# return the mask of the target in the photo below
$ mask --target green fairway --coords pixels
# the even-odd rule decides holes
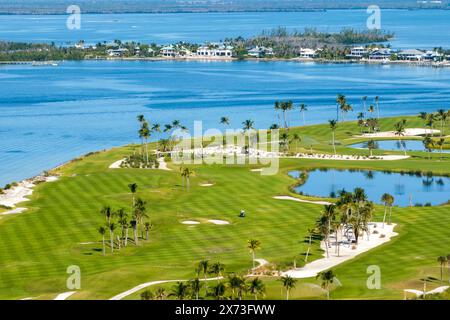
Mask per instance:
[[[272,199],[277,195],[295,195],[288,190],[297,182],[286,174],[293,169],[332,168],[356,168],[401,171],[419,171],[450,175],[450,154],[432,154],[430,161],[426,152],[407,152],[412,158],[396,161],[351,161],[311,160],[290,158],[280,160],[280,171],[274,176],[263,176],[249,169],[259,166],[237,165],[196,165],[191,167],[194,173],[189,191],[183,185],[178,167],[169,162],[172,171],[121,168],[108,169],[112,163],[130,154],[135,147],[129,146],[93,154],[76,160],[53,171],[61,176],[59,180],[37,185],[30,201],[19,205],[29,208],[26,212],[0,217],[0,299],[19,299],[29,297],[40,299],[53,299],[58,293],[66,292],[67,266],[76,265],[81,268],[81,289],[70,299],[108,299],[141,283],[158,280],[189,279],[194,277],[194,270],[199,260],[207,259],[225,264],[227,272],[247,273],[252,266],[252,258],[246,243],[249,238],[261,241],[261,250],[256,251],[256,257],[266,259],[278,269],[287,270],[293,266],[294,260],[301,266],[307,248],[306,237],[308,229],[313,227],[322,209],[321,205]],[[438,256],[450,254],[450,205],[434,207],[393,208],[393,222],[398,224],[395,231],[400,234],[388,243],[363,254],[332,269],[342,285],[331,292],[331,297],[345,299],[402,299],[404,288],[421,289],[423,276],[439,278]],[[147,201],[147,211],[153,227],[148,241],[142,240],[138,246],[131,244],[111,254],[108,246],[106,256],[102,256],[101,235],[96,231],[106,218],[99,213],[102,206],[109,205],[114,209],[125,208],[126,212],[131,212],[132,196],[128,188],[129,183],[138,183],[137,196]],[[315,125],[290,129],[290,133],[298,133],[302,140],[295,146],[291,145],[291,152],[303,152],[311,149],[321,153],[332,153],[331,131],[328,125]],[[354,123],[339,124],[336,132],[337,152],[341,154],[367,154],[367,151],[351,149],[345,146],[363,140],[352,136],[359,134],[359,127]],[[325,298],[315,279],[299,279],[290,297],[295,299]],[[368,265],[380,266],[382,274],[382,289],[369,291],[366,286]],[[266,282],[266,298],[285,299],[285,293],[280,282],[269,277]],[[381,119],[381,131],[393,130],[394,123],[401,118]],[[405,117],[409,128],[423,128],[423,121],[416,117]],[[309,262],[320,257],[319,241],[314,241]],[[374,221],[381,221],[384,207],[376,205]],[[210,223],[210,219],[229,221],[229,225],[217,225]],[[197,225],[181,224],[186,220],[200,221]],[[375,150],[374,154],[403,154]],[[239,218],[240,209],[246,210],[246,218]],[[441,284],[430,282],[430,289]],[[140,299],[138,293],[127,298]],[[205,183],[212,183],[210,187],[200,186]],[[148,146],[154,150],[155,143]]]

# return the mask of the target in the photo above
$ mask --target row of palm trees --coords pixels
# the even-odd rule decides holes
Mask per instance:
[[[345,236],[349,242],[353,241],[349,231],[352,231],[355,245],[357,245],[361,232],[366,232],[369,238],[369,228],[368,226],[372,219],[374,210],[374,206],[373,202],[369,201],[364,189],[360,188],[355,188],[353,192],[340,191],[338,199],[335,204],[325,205],[321,215],[316,224],[315,231],[322,236],[326,244],[326,256],[330,256],[328,248],[331,247],[330,241],[330,237],[334,232],[336,244],[335,252],[339,257],[340,251],[340,243],[338,240],[338,235]]]
[[[446,125],[447,121],[450,117],[450,110],[439,109],[434,113],[420,112],[419,114],[419,118],[425,121],[425,127],[430,129],[430,137],[432,134],[435,122],[438,121],[440,122],[440,137],[442,138],[444,135]]]
[[[439,263],[440,267],[440,281],[444,283],[443,279],[444,269],[447,265],[448,273],[448,281],[450,284],[450,254],[445,255],[437,257],[437,262]]]
[[[153,226],[148,219],[148,216],[146,206],[146,202],[140,198],[135,199],[135,194],[137,190],[138,186],[135,182],[128,185],[128,187],[132,195],[131,218],[124,208],[114,210],[109,206],[105,206],[99,211],[106,218],[106,223],[98,228],[98,232],[102,237],[102,251],[103,255],[106,255],[106,236],[109,230],[109,240],[111,253],[114,253],[114,248],[121,249],[121,247],[127,247],[129,238],[129,229],[132,228],[133,232],[133,241],[136,246],[139,242],[139,238],[149,240],[149,233]],[[115,235],[116,229],[120,229],[120,233]]]

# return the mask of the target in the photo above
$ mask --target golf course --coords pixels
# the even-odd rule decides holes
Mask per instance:
[[[375,176],[380,171],[433,179],[446,182],[450,174],[450,137],[428,129],[423,119],[417,116],[378,119],[377,132],[394,132],[394,136],[371,135],[370,125],[363,126],[355,120],[314,125],[280,128],[280,146],[279,169],[275,175],[263,175],[258,170],[264,165],[250,164],[189,164],[181,166],[172,162],[167,152],[161,151],[162,141],[143,142],[91,153],[49,171],[44,175],[55,178],[35,185],[29,199],[14,206],[27,209],[18,213],[4,214],[15,208],[0,207],[0,299],[52,299],[65,292],[72,292],[67,299],[110,299],[142,284],[160,281],[171,281],[140,287],[124,295],[119,299],[150,299],[164,290],[161,299],[203,298],[287,299],[405,299],[405,290],[429,290],[449,285],[450,269],[448,260],[439,263],[437,258],[450,256],[450,193],[442,192],[442,200],[435,204],[415,203],[413,195],[411,205],[398,205],[393,200],[390,216],[386,217],[386,206],[380,198],[372,199],[369,226],[376,222],[370,235],[371,239],[383,238],[390,227],[393,231],[390,238],[347,260],[332,266],[332,280],[314,276],[291,278],[284,273],[327,257],[322,245],[333,234],[321,232],[317,226],[324,209],[324,203],[335,204],[339,195],[320,197],[312,194],[304,195],[294,191],[308,180],[308,173],[314,170],[354,170],[368,172]],[[370,147],[375,141],[388,139],[398,141],[431,139],[429,150],[384,150]],[[143,159],[158,152],[161,160],[155,168],[139,168],[113,164],[134,154],[142,154]],[[232,276],[241,277],[250,282],[257,277],[264,284],[253,284],[254,290],[229,288],[228,281]],[[80,289],[67,289],[68,266],[78,266],[80,271]],[[369,266],[376,266],[380,272],[380,287],[368,288]],[[197,289],[183,295],[183,283],[197,278]],[[201,272],[201,261],[211,264],[219,262],[222,267],[210,272]],[[425,134],[410,136],[403,134],[408,129],[424,129]],[[212,287],[224,282],[224,292],[212,294]],[[341,250],[357,250],[358,243],[350,243]],[[368,142],[368,149],[350,147],[360,142]],[[294,171],[304,173],[300,179],[289,174]],[[438,298],[449,299],[447,288]],[[448,122],[444,121],[443,128],[450,134]],[[349,192],[366,186],[353,185]],[[134,224],[129,225],[128,220],[134,213]],[[433,130],[442,130],[437,120]],[[369,235],[362,231],[361,242]],[[383,193],[388,184],[378,186]],[[253,126],[246,122],[244,130]],[[409,294],[407,298],[420,298]]]

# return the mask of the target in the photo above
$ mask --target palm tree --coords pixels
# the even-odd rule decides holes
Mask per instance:
[[[321,281],[321,286],[327,293],[327,298],[329,301],[330,297],[330,287],[331,285],[334,281],[335,276],[332,270],[327,270],[329,271],[320,272],[316,277],[316,279],[320,279]]]
[[[284,126],[287,130],[288,126],[287,121],[287,112],[293,109],[293,102],[289,100],[290,101],[281,102],[280,106],[280,110],[281,110],[283,114]]]
[[[448,112],[443,109],[439,109],[437,112],[437,115],[441,123],[441,139],[444,135],[444,131],[446,120],[448,116]]]
[[[138,238],[137,234],[138,236],[137,227],[137,221],[135,220],[131,220],[130,223],[130,227],[134,228],[133,229],[133,232],[135,245],[139,244],[138,243]]]
[[[258,300],[258,295],[263,296],[264,296],[265,290],[265,286],[263,282],[257,277],[255,278],[254,278],[249,282],[248,287],[250,294],[254,295],[255,300]]]
[[[124,242],[124,246],[128,245],[127,244],[128,232],[128,227],[129,225],[128,220],[128,216],[124,209],[122,208],[117,211],[118,223],[120,225],[121,229],[121,236]]]
[[[336,100],[336,118],[338,122],[339,120],[339,108],[342,106],[346,104],[346,97],[344,95],[340,94],[338,94]]]
[[[279,141],[280,146],[284,152],[285,152],[289,150],[288,139],[289,137],[288,133],[284,132],[280,135],[280,143]]]
[[[428,120],[427,119],[428,117],[428,116],[427,112],[420,112],[418,117],[424,121]],[[426,123],[425,121],[425,126],[428,124]],[[426,133],[426,128],[425,131]]]
[[[157,300],[164,300],[167,296],[166,290],[163,288],[161,287],[157,289],[155,293],[155,296]]]
[[[353,108],[350,104],[344,103],[346,104],[341,105],[340,110],[341,108],[343,118],[342,119],[344,122],[345,120],[345,114],[346,114],[354,109]]]
[[[169,296],[173,296],[177,298],[179,300],[184,300],[188,294],[189,292],[189,285],[186,284],[180,281],[179,280],[172,288],[172,290]]]
[[[366,102],[368,97],[366,96],[364,96],[361,98],[363,102],[363,110],[362,112],[363,118],[366,111]]]
[[[116,227],[115,223],[110,223],[108,226],[110,233],[110,239],[111,253],[115,252],[114,251],[114,231],[116,228]]]
[[[379,96],[375,96],[374,100],[376,105],[377,115],[377,119],[381,118],[380,117],[379,101],[380,100]]]
[[[295,133],[292,136],[291,141],[294,142],[295,142],[295,149],[297,153],[298,150],[298,142],[302,141],[301,140],[301,138],[299,134]]]
[[[129,187],[131,194],[132,192],[132,207],[136,206],[135,205],[135,198],[134,194],[136,193],[138,186],[136,183],[132,183],[127,186]]]
[[[223,126],[228,126],[230,123],[230,121],[228,117],[221,117],[220,122],[220,124],[225,125]]]
[[[148,218],[148,216],[146,212],[146,203],[143,199],[137,198],[134,208],[133,217],[136,222],[136,226],[135,242],[139,236],[139,227],[144,218]]]
[[[335,156],[336,155],[335,138],[335,133],[337,126],[337,121],[335,120],[329,120],[329,125],[332,131],[332,143]]]
[[[406,150],[404,146],[401,142],[401,136],[404,136],[405,132],[405,127],[404,129],[405,121],[406,120],[402,120],[402,121],[397,122],[394,127],[395,129],[394,133],[398,136],[398,141],[400,145],[402,145],[403,150],[404,148],[404,153],[406,157]]]
[[[391,208],[394,201],[394,197],[391,195],[387,193],[384,193],[381,198],[381,200],[384,204],[385,207],[384,210],[383,222],[382,227],[384,228],[387,212],[388,207],[391,212]]]
[[[243,122],[242,121],[243,129],[244,132],[249,131],[249,130],[254,129],[254,121],[253,121],[249,119],[248,119]]]
[[[236,292],[237,291],[239,300],[242,300],[243,294],[247,289],[247,287],[244,278],[240,276],[235,274],[232,274],[228,276],[228,284],[232,292],[232,297],[231,297],[234,301]]]
[[[106,217],[106,221],[107,225],[109,225],[111,221],[111,219],[114,213],[112,211],[110,206],[104,206],[101,210],[101,214],[102,214]]]
[[[190,185],[190,176],[195,173],[187,167],[180,167],[181,175],[181,176],[183,180],[183,184],[184,186],[184,181],[186,181],[186,188],[189,189]]]
[[[147,222],[144,223],[144,227],[146,234],[146,239],[148,242],[149,238],[149,232],[152,227],[153,227],[151,223],[147,221]]]
[[[374,111],[375,113],[375,109],[373,105],[370,105],[368,110],[372,115],[373,113]]]
[[[261,248],[261,244],[259,240],[251,239],[247,241],[247,246],[250,250],[252,254],[253,270],[255,267],[255,251]]]
[[[436,143],[437,147],[438,146],[440,150],[440,160],[442,160],[443,152],[443,147],[445,143],[445,139],[444,138],[440,138]]]
[[[200,273],[203,273],[203,275],[205,283],[205,293],[207,296],[207,291],[208,291],[206,282],[209,266],[209,261],[205,259],[199,262],[197,270],[197,274],[200,275]]]
[[[448,261],[446,256],[439,256],[437,259],[437,261],[440,265],[440,279],[442,283],[443,281],[443,269],[445,266],[445,265]]]
[[[152,300],[154,297],[155,296],[152,291],[148,290],[143,291],[140,295],[141,299],[142,300]]]
[[[145,140],[145,156],[147,166],[148,164],[148,158],[149,160],[148,153],[148,139],[149,139],[151,135],[151,131],[150,131],[148,122],[146,121],[144,121],[141,126],[141,127],[138,132],[140,137]]]
[[[218,262],[214,262],[216,263],[211,264],[209,268],[209,273],[215,275],[216,279],[217,278],[221,277],[223,272],[224,272],[225,268],[225,267],[222,263]],[[217,281],[219,282],[219,278]]]
[[[303,104],[300,104],[299,108],[302,115],[303,123],[303,125],[306,125],[305,114],[306,110],[307,112],[308,110],[306,105],[302,103]]]
[[[308,247],[305,257],[305,263],[307,262],[311,247],[312,241],[312,236],[314,235],[315,231],[316,230],[311,228],[307,230],[308,234],[308,239],[309,237],[308,243]]]
[[[434,135],[433,131],[434,121],[436,120],[436,116],[432,113],[431,113],[427,115],[429,116],[428,117],[426,125],[430,128],[430,135],[432,136]]]
[[[98,231],[102,236],[102,248],[103,248],[102,250],[104,256],[106,253],[105,240],[106,228],[104,226],[100,226],[98,229]]]
[[[431,156],[432,148],[435,144],[433,139],[429,136],[426,136],[423,141],[422,140],[425,149],[427,150],[428,154],[428,159],[431,160]]]
[[[196,298],[194,299],[199,300],[199,293],[201,289],[202,285],[201,282],[198,277],[189,281],[189,287],[192,294]]]
[[[280,281],[282,282],[283,286],[286,290],[286,300],[289,300],[289,296],[290,292],[293,288],[295,288],[297,280],[293,278],[288,275],[281,277]]]
[[[372,140],[367,141],[367,146],[369,150],[370,154],[370,157],[374,156],[373,155],[373,149],[377,148],[376,147],[375,141],[371,139]]]
[[[213,286],[210,293],[216,300],[222,300],[224,296],[226,288],[224,284],[222,282],[218,282],[217,285]]]
[[[145,121],[145,119],[144,115],[141,114],[137,116],[137,119],[140,125],[142,126]],[[143,153],[144,147],[144,142],[143,135],[142,137],[139,131],[139,136],[141,139],[141,149]]]

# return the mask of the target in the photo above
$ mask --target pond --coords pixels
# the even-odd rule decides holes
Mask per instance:
[[[302,185],[295,187],[295,191],[300,194],[311,196],[326,197],[336,197],[341,190],[352,191],[358,187],[363,188],[370,200],[376,203],[381,203],[381,198],[384,193],[388,193],[394,196],[395,200],[394,205],[400,206],[419,205],[438,205],[447,202],[450,198],[450,177],[440,176],[434,176],[430,174],[410,173],[397,173],[381,171],[359,170],[316,169],[308,172],[308,176],[306,182]],[[290,177],[298,178],[303,171],[293,171],[289,172]]]
[[[394,151],[402,151],[406,149],[408,151],[426,151],[424,147],[423,142],[420,140],[375,140],[375,149]],[[368,149],[367,142],[363,142],[354,144],[348,146],[352,148],[363,149]],[[442,152],[445,153],[450,153],[450,149],[443,149]],[[431,152],[440,153],[440,149],[435,149]]]

